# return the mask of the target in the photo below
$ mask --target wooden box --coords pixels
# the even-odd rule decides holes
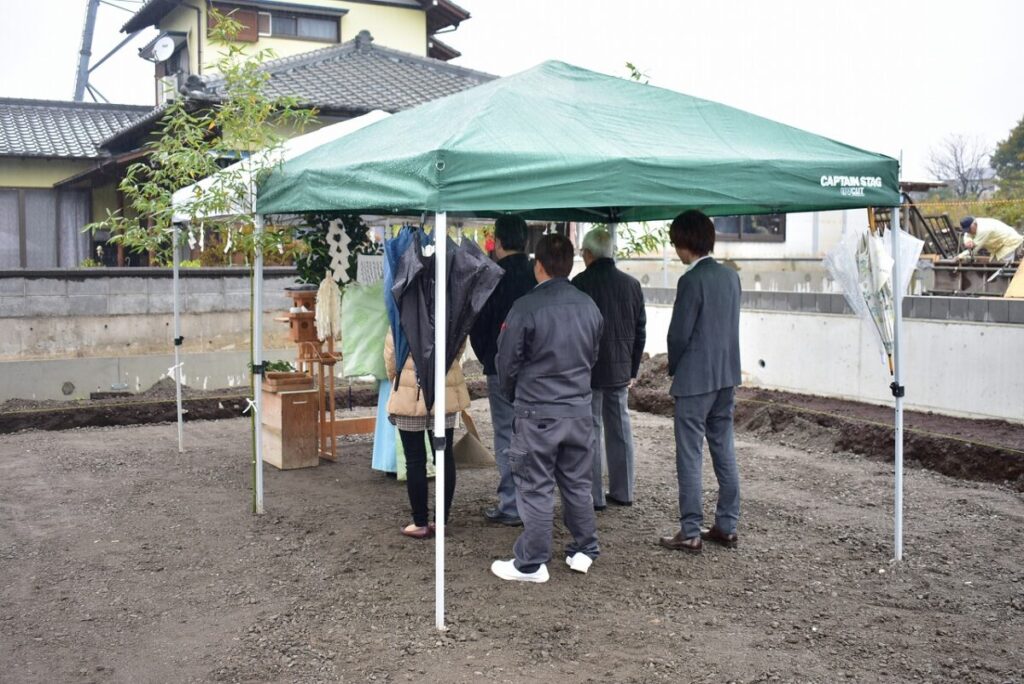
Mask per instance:
[[[318,447],[318,392],[313,389],[294,391],[263,391],[262,398],[261,434],[264,461],[282,470],[317,466],[319,462]]]

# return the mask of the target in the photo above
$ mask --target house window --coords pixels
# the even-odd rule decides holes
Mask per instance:
[[[305,39],[321,42],[339,42],[339,19],[332,17],[289,13],[289,12],[272,11],[259,13],[259,35],[264,36]]]
[[[84,191],[25,188],[0,188],[0,269],[74,267],[90,256],[90,237],[81,232],[90,215],[90,192]]]
[[[730,216],[717,217],[713,219],[716,231],[716,239],[723,241],[745,241],[784,242],[786,233],[786,214]]]

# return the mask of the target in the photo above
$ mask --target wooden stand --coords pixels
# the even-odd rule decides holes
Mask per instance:
[[[335,352],[333,335],[326,338],[327,350],[323,349],[323,344],[320,340],[300,342],[297,363],[298,371],[309,372],[316,381],[319,394],[318,431],[319,441],[319,456],[326,460],[337,461],[337,442],[335,430],[335,414],[336,408],[334,367],[341,359],[341,355]]]
[[[319,460],[316,432],[318,409],[318,391],[311,387],[307,389],[275,392],[270,390],[263,391],[263,407],[261,417],[261,437],[263,441],[263,459],[271,465],[281,470],[318,466]]]

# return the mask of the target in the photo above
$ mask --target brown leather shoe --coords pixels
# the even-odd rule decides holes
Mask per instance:
[[[721,545],[727,548],[737,548],[738,544],[738,536],[736,533],[726,534],[714,525],[708,530],[702,531],[700,535],[701,539]]]
[[[702,541],[700,537],[684,538],[681,531],[671,537],[659,537],[659,544],[663,547],[673,550],[684,551],[684,552],[698,554],[702,552]]]

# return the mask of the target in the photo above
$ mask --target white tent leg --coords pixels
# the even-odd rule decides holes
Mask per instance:
[[[174,365],[176,390],[177,431],[178,447],[179,453],[183,453],[183,417],[182,394],[182,373],[180,355],[180,348],[182,340],[181,333],[180,308],[180,289],[179,266],[180,256],[178,251],[179,239],[179,224],[174,222],[172,236],[173,295],[172,293],[173,305]]]
[[[901,208],[898,206],[893,208],[893,217],[891,234],[893,266],[892,276],[894,313],[894,332],[893,339],[894,373],[892,388],[895,399],[895,424],[894,433],[895,439],[894,488],[894,559],[901,562],[903,555],[903,396],[903,388],[901,380],[902,308],[903,293],[901,283],[899,246],[900,240],[900,214]]]
[[[445,432],[446,364],[446,324],[447,320],[446,303],[446,253],[447,221],[446,212],[436,213],[434,230],[436,271],[435,282],[435,329],[434,412],[435,488],[435,510],[436,532],[435,555],[435,622],[438,630],[445,630],[444,589],[445,568],[444,564],[445,514],[444,496],[445,488],[445,456],[443,448],[437,448],[444,444]]]
[[[263,256],[259,241],[264,227],[263,215],[255,215],[254,230],[257,246],[255,250],[253,280],[253,329],[251,333],[253,341],[253,364],[258,367],[263,363],[262,334],[263,272]],[[255,513],[264,514],[263,484],[262,429],[261,425],[262,409],[262,374],[254,373],[254,419],[256,427],[254,436],[255,442]]]

